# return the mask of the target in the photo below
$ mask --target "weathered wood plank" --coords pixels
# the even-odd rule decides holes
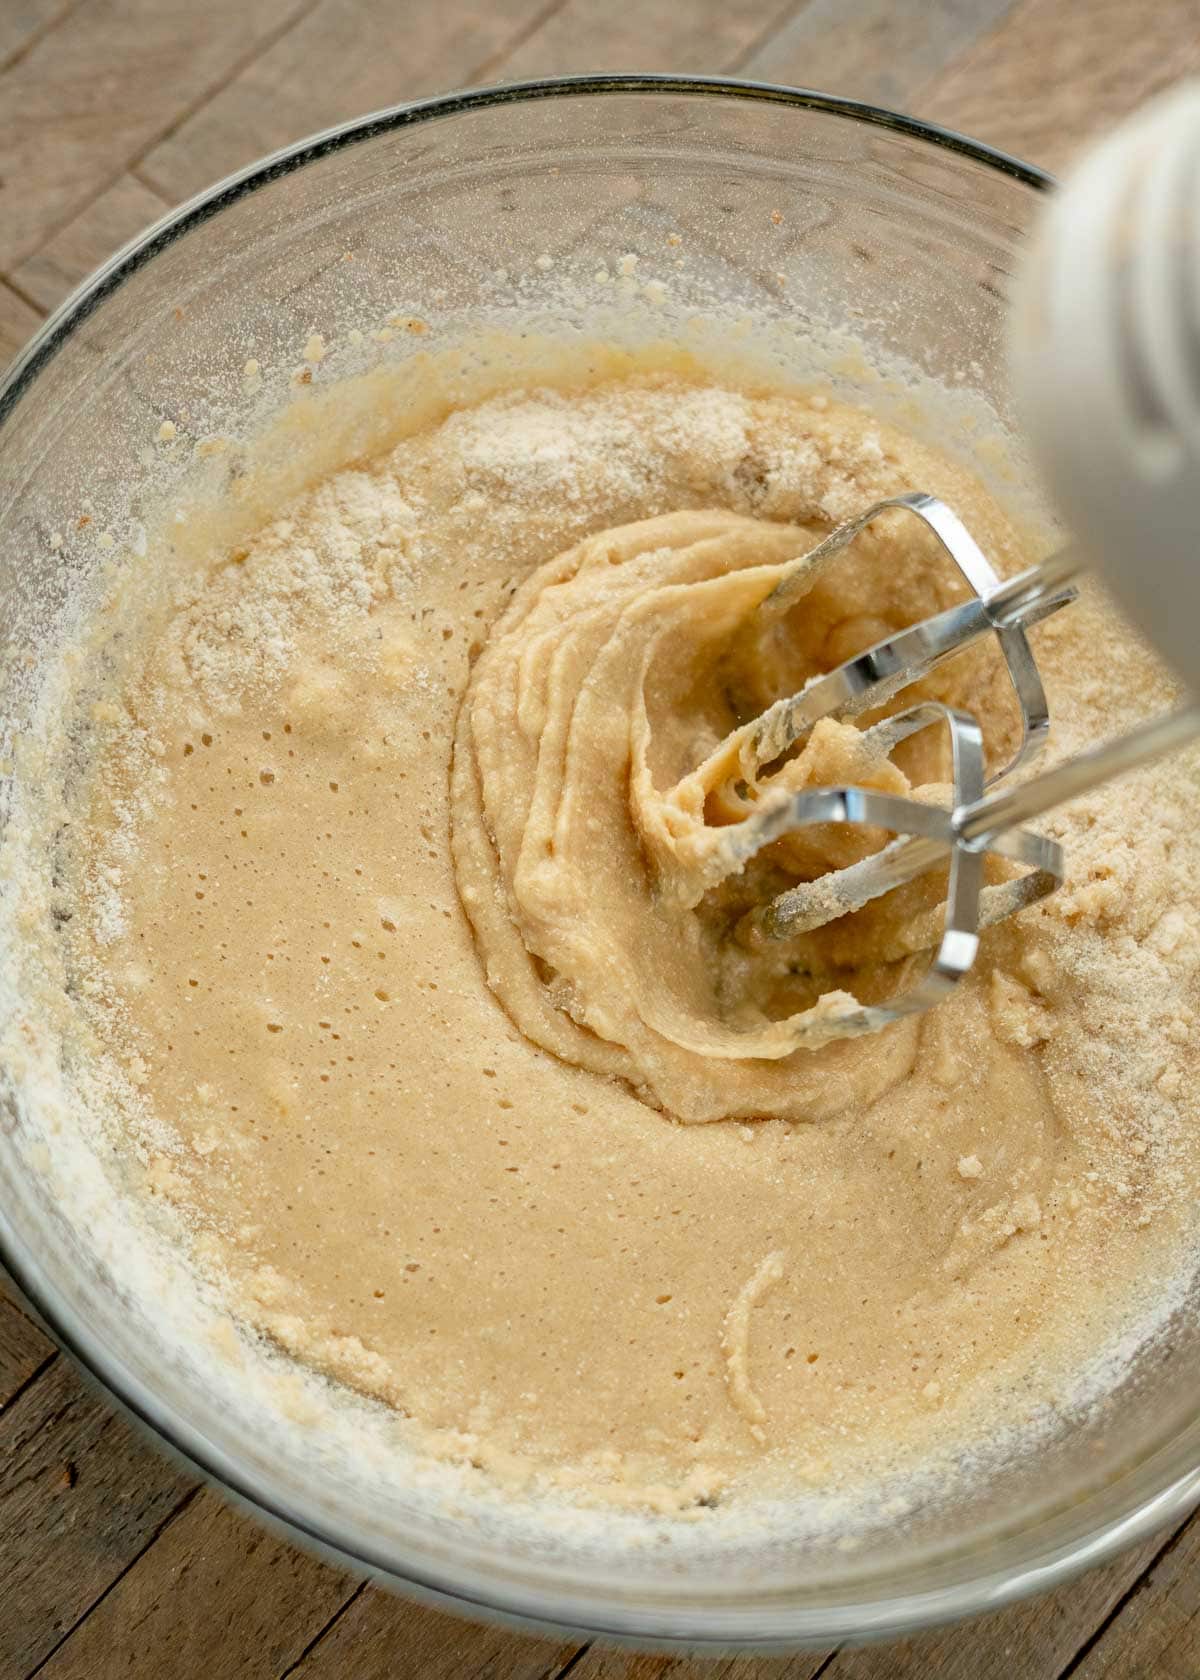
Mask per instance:
[[[142,1435],[87,1385],[67,1359],[60,1357],[0,1415],[0,1534],[10,1539],[3,1552],[3,1589],[0,1593],[0,1675],[22,1674],[45,1657],[61,1637],[152,1539],[194,1484],[153,1450]]]
[[[8,68],[19,56],[23,56],[38,39],[66,21],[84,0],[5,0],[0,7],[0,70]]]
[[[823,1674],[822,1680],[926,1680],[936,1675],[938,1680],[1057,1680],[1090,1635],[1110,1615],[1163,1547],[1165,1537],[1160,1534],[1102,1569],[1091,1572],[1058,1591],[966,1623],[896,1643],[840,1652]]]
[[[576,1641],[563,1643],[515,1634],[497,1627],[465,1622],[453,1616],[395,1597],[379,1588],[369,1588],[343,1612],[289,1676],[290,1680],[409,1680],[529,1680],[554,1680],[581,1648]]]
[[[1200,68],[1200,13],[1194,0],[1156,0],[1132,13],[1126,0],[1092,0],[1084,7],[1066,7],[1061,0],[1022,0],[1000,27],[963,55],[918,101],[920,114],[964,131],[1052,169],[1060,169],[1090,136],[1111,125],[1163,86]]]
[[[1200,1673],[1200,1517],[1193,1517],[1167,1546],[1115,1618],[1083,1653],[1080,1662],[1069,1671],[1071,1680],[1177,1680],[1195,1680]]]
[[[824,1671],[830,1653],[806,1652],[777,1657],[731,1656],[711,1658],[693,1658],[681,1655],[619,1651],[603,1645],[594,1645],[570,1671],[570,1680],[813,1680]]]
[[[0,278],[0,371],[6,366],[41,324],[42,315]]]
[[[896,5],[894,0],[811,0],[741,65],[738,73],[761,79],[798,84],[903,109],[913,109],[913,100],[946,65],[988,33],[1011,8],[1014,0],[928,0],[927,4]]]
[[[65,26],[44,36],[0,78],[0,270],[11,272],[86,205],[144,151],[300,12],[305,0],[211,0],[199,7],[191,0],[94,0]]]
[[[394,6],[389,0],[324,0],[268,50],[255,58],[216,96],[147,155],[140,173],[168,199],[178,200],[265,153],[319,129],[380,107],[471,82],[540,17],[547,0],[502,0],[452,11],[435,5]]]
[[[125,1574],[39,1672],[47,1680],[91,1680],[120,1675],[126,1680],[194,1680],[274,1680],[293,1667],[315,1636],[356,1589],[351,1578],[268,1532],[208,1490],[199,1494]]]
[[[591,0],[570,0],[550,13],[540,27],[510,53],[502,64],[490,66],[486,74],[510,79],[585,71],[714,71],[733,67],[792,10],[785,0],[695,0],[683,7],[672,0],[644,0],[637,6],[602,6]]]
[[[4,1411],[14,1397],[55,1354],[54,1344],[24,1311],[4,1279],[0,1276],[0,1412]]]
[[[47,313],[57,306],[93,269],[169,208],[167,201],[132,176],[124,174],[13,272],[12,280]]]

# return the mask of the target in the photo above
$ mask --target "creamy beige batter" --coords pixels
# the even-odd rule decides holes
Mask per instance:
[[[862,851],[863,837],[816,830],[780,841],[741,874],[730,871],[724,835],[748,796],[717,744],[780,693],[954,596],[948,567],[910,521],[882,522],[765,637],[747,629],[752,607],[831,524],[884,495],[920,486],[948,499],[1002,571],[1027,559],[1017,535],[975,479],[945,458],[821,394],[746,394],[651,369],[614,381],[496,397],[403,439],[389,455],[333,476],[191,581],[94,712],[95,767],[69,839],[77,911],[63,932],[101,1050],[117,1057],[169,1141],[128,1120],[144,1188],[184,1212],[199,1266],[276,1346],[411,1415],[431,1448],[533,1486],[695,1514],[730,1492],[841,1484],[982,1440],[1065,1396],[1082,1361],[1123,1332],[1181,1257],[1197,1163],[1194,1102],[1199,965],[1195,762],[1147,772],[1053,820],[1072,872],[1057,898],[987,935],[978,969],[939,1010],[864,1040],[796,1027],[828,989],[885,996],[902,953],[925,943],[937,882],[780,954],[739,943],[732,930],[764,893]],[[1037,633],[1063,752],[1163,702],[1167,681],[1098,600],[1086,599]],[[782,774],[789,786],[847,779],[934,789],[946,771],[932,733],[866,765],[848,728],[830,726]],[[1015,727],[999,663],[983,652],[942,671],[930,689],[980,711],[999,759]],[[1104,686],[1076,683],[1081,649],[1106,648]]]
[[[857,1005],[913,983],[902,962],[928,946],[945,872],[839,926],[768,948],[746,939],[750,917],[772,894],[867,855],[885,836],[824,823],[760,846],[749,831],[805,787],[857,783],[930,799],[938,787],[918,788],[852,724],[823,720],[778,770],[762,769],[782,756],[764,717],[774,698],[795,693],[820,666],[811,651],[847,634],[847,610],[834,575],[821,593],[803,571],[812,536],[802,528],[724,514],[674,513],[590,538],[532,575],[494,630],[474,672],[457,731],[453,778],[453,837],[462,899],[479,937],[490,982],[528,1036],[573,1063],[626,1078],[676,1119],[815,1118],[876,1095],[896,1077],[892,1051],[912,1056],[900,1033],[858,1051],[831,1042],[849,1035]],[[902,577],[910,603],[936,601],[922,575],[928,555],[901,526],[854,566]],[[803,592],[782,623],[766,620],[758,609],[785,579]],[[937,742],[907,754],[937,762]]]

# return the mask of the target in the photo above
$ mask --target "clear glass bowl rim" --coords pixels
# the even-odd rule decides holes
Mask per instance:
[[[1049,1589],[1186,1514],[1200,1502],[1200,1469],[1175,1464],[1149,1496],[1079,1540],[1042,1554],[1033,1565],[1009,1562],[938,1589],[884,1593],[872,1603],[850,1594],[816,1606],[749,1600],[742,1609],[621,1604],[575,1593],[452,1577],[412,1553],[401,1566],[395,1556],[374,1556],[358,1535],[338,1531],[261,1481],[128,1372],[26,1250],[0,1205],[0,1264],[5,1266],[58,1342],[112,1398],[193,1468],[304,1543],[343,1565],[391,1582],[413,1595],[444,1606],[561,1636],[564,1629],[650,1645],[776,1650],[843,1639],[892,1637],[1003,1605],[1032,1592]],[[178,238],[254,191],[337,150],[420,123],[486,108],[607,95],[687,95],[788,106],[895,132],[984,165],[1039,192],[1055,184],[1051,174],[978,140],[885,107],[805,88],[720,76],[616,73],[543,78],[460,91],[395,105],[316,133],[226,177],[159,219],[100,266],[53,312],[0,379],[0,428],[15,418],[21,398],[71,336],[109,295]]]

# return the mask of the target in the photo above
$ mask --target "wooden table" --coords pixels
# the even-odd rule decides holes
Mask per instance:
[[[884,103],[960,128],[1055,169],[1090,134],[1172,79],[1200,70],[1200,0],[800,0],[442,0],[0,0],[0,365],[91,267],[169,206],[270,149],[371,108],[468,83],[581,70],[719,71],[805,84]],[[941,1633],[893,1646],[701,1662],[522,1637],[413,1606],[279,1541],[165,1458],[97,1396],[0,1283],[0,1680],[141,1680],[472,1680],[644,1680],[669,1675],[676,1680],[1066,1680],[1197,1680],[1200,1675],[1200,1516],[1050,1597]]]

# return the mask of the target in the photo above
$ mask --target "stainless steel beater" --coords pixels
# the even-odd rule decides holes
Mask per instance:
[[[865,526],[891,509],[905,509],[932,528],[973,591],[969,599],[872,646],[764,711],[744,746],[742,768],[749,779],[800,744],[821,718],[845,719],[877,708],[978,640],[995,635],[1005,658],[1021,717],[1021,743],[1011,763],[985,781],[983,730],[971,714],[938,702],[925,701],[870,726],[863,736],[885,754],[917,731],[943,724],[952,742],[953,798],[948,809],[858,786],[805,789],[784,802],[770,802],[737,826],[733,853],[741,864],[787,833],[817,823],[857,823],[887,830],[897,837],[868,858],[787,890],[751,914],[741,932],[746,940],[781,940],[820,928],[939,865],[950,864],[943,935],[929,967],[915,988],[842,1022],[843,1030],[866,1032],[937,1002],[973,966],[980,931],[1054,891],[1064,879],[1064,860],[1058,844],[1022,826],[1072,797],[1200,736],[1200,705],[1186,706],[1025,781],[1014,778],[1034,763],[1047,741],[1050,712],[1025,631],[1075,598],[1068,582],[1082,569],[1079,554],[1070,548],[1001,583],[957,516],[936,497],[915,493],[882,501],[833,531],[785,577],[757,611],[776,615],[792,604],[799,583],[850,546]],[[990,852],[1023,867],[1025,874],[997,885],[984,885],[984,857]]]
[[[736,826],[735,855],[741,865],[788,832],[816,823],[868,824],[895,837],[860,861],[789,889],[748,915],[738,932],[749,943],[782,941],[829,924],[937,866],[949,866],[942,936],[923,975],[911,989],[838,1020],[843,1032],[867,1032],[938,1002],[972,966],[982,930],[1055,890],[1065,877],[1061,847],[1023,825],[1074,797],[1200,736],[1200,703],[1193,702],[1036,776],[1024,778],[1047,742],[1050,712],[1025,631],[1075,598],[1071,581],[1091,560],[1187,681],[1200,687],[1200,85],[1189,85],[1157,102],[1109,138],[1057,196],[1028,266],[1014,328],[1013,371],[1035,443],[1079,541],[1012,579],[1001,581],[952,509],[922,492],[892,497],[837,528],[787,574],[756,611],[769,617],[786,612],[801,591],[873,521],[893,509],[919,519],[933,532],[971,591],[969,598],[876,644],[767,708],[742,744],[740,769],[762,806]],[[926,700],[870,726],[863,735],[886,756],[905,737],[939,724],[950,732],[953,796],[947,809],[861,787],[816,787],[773,801],[757,778],[801,743],[821,718],[847,719],[876,709],[975,642],[994,636],[1005,661],[1021,717],[1021,740],[1013,760],[986,781],[979,721],[959,709]],[[990,853],[1019,866],[1023,873],[999,884],[985,884],[984,859]]]

